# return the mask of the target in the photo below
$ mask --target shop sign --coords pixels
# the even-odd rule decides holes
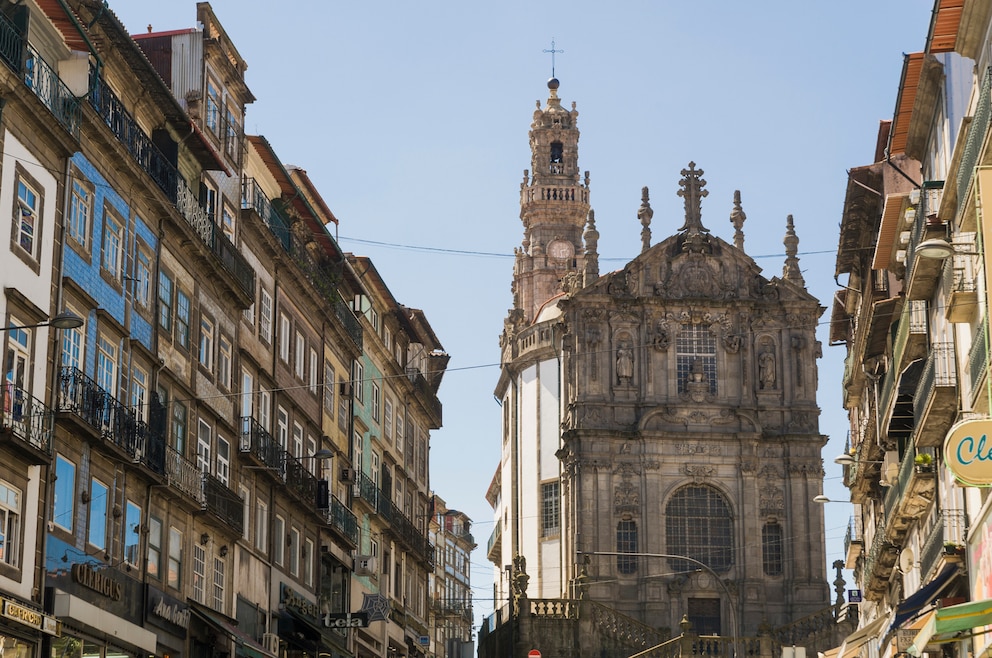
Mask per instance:
[[[123,597],[123,584],[107,574],[98,571],[88,564],[84,563],[76,563],[71,566],[71,574],[73,581],[114,601],[120,601]]]
[[[323,626],[337,629],[342,628],[366,628],[369,624],[369,618],[368,613],[358,612],[352,613],[328,613],[323,616]]]
[[[58,637],[62,636],[62,623],[58,619],[15,603],[9,599],[3,599],[3,616],[17,622],[38,630],[44,633]]]
[[[146,598],[147,602],[146,617],[152,623],[170,629],[187,630],[189,626],[191,611],[189,606],[149,585]]]
[[[969,486],[992,486],[992,438],[992,420],[970,420],[960,422],[952,427],[944,441],[944,455],[945,463],[959,481]]]
[[[317,620],[320,616],[320,612],[318,604],[307,599],[298,592],[286,584],[282,582],[281,602],[286,608],[304,617],[313,621],[314,625],[317,625]]]

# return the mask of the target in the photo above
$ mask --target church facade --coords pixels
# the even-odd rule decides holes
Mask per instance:
[[[502,455],[488,495],[497,522],[487,550],[495,569],[497,608],[516,599],[593,601],[668,638],[677,635],[684,617],[696,633],[740,637],[784,626],[829,608],[822,508],[812,501],[822,490],[823,472],[816,392],[820,345],[814,332],[823,309],[806,288],[798,263],[798,241],[791,216],[786,221],[782,273],[768,276],[744,250],[744,214],[738,193],[728,206],[735,231],[733,245],[713,235],[702,221],[703,172],[692,163],[682,170],[678,190],[686,211],[677,232],[652,245],[653,210],[645,187],[637,215],[641,225],[642,252],[617,271],[600,273],[595,217],[590,205],[590,176],[579,172],[577,110],[562,107],[556,79],[550,80],[548,101],[536,108],[530,130],[532,162],[521,183],[522,244],[516,251],[512,285],[513,299],[500,340],[503,366],[495,392],[502,405]]]

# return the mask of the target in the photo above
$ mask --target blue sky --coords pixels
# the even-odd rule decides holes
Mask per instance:
[[[871,163],[879,121],[892,118],[904,54],[924,49],[932,0],[834,0],[830,2],[696,0],[530,2],[385,2],[214,0],[211,5],[248,64],[247,81],[258,100],[247,110],[246,131],[266,136],[284,162],[305,168],[340,221],[339,241],[344,249],[371,257],[398,301],[424,311],[452,360],[440,391],[445,427],[432,435],[431,478],[434,491],[475,520],[476,551],[473,563],[476,622],[491,611],[492,568],[483,555],[493,520],[483,495],[499,461],[499,409],[492,395],[498,376],[498,339],[511,298],[512,250],[520,244],[519,185],[531,161],[527,135],[535,100],[546,100],[552,38],[561,51],[555,61],[562,102],[579,110],[579,167],[590,172],[602,271],[619,268],[640,252],[640,225],[636,216],[642,185],[651,189],[653,244],[679,229],[683,220],[682,200],[676,194],[680,170],[692,160],[705,171],[709,196],[702,201],[703,224],[730,243],[733,190],[741,189],[747,250],[769,276],[782,274],[786,215],[794,215],[802,270],[809,289],[827,307],[837,287],[832,276],[848,168]],[[821,319],[820,430],[831,438],[824,452],[827,496],[847,501],[840,468],[831,460],[842,451],[848,427],[840,399],[844,349],[827,345],[828,310]],[[111,0],[110,7],[132,33],[192,27],[196,17],[195,1]],[[828,564],[841,556],[851,506],[831,503],[826,509]]]

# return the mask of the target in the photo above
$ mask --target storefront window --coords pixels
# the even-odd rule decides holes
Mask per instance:
[[[65,634],[63,629],[63,636],[51,639],[51,658],[81,658],[82,655],[83,643],[81,639]]]
[[[36,645],[33,643],[28,643],[19,638],[11,636],[0,635],[0,654],[5,658],[34,658],[36,654]]]

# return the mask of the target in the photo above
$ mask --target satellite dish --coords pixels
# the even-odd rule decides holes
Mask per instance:
[[[899,559],[899,568],[902,573],[907,573],[913,569],[915,562],[915,557],[911,548],[906,547],[900,552]]]

